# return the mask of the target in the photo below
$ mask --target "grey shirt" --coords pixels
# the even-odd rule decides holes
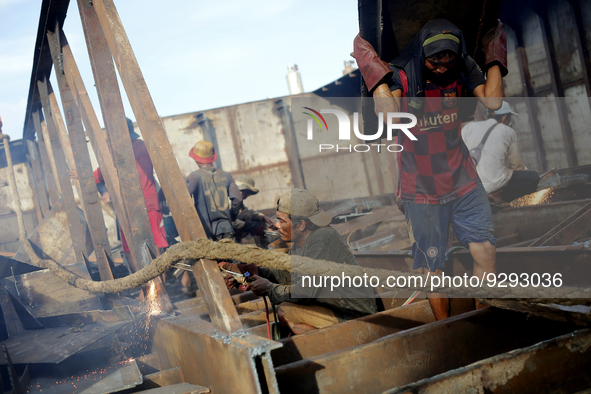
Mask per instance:
[[[377,312],[377,308],[373,288],[342,288],[331,293],[330,287],[314,287],[303,288],[301,284],[302,276],[285,271],[269,268],[259,267],[259,275],[279,284],[273,286],[269,293],[269,298],[275,305],[285,301],[303,304],[323,306],[332,310],[340,322]],[[325,226],[317,229],[310,234],[302,248],[294,244],[290,254],[320,260],[330,261],[342,264],[359,265],[355,258],[336,230],[330,226]],[[350,298],[346,295],[360,296],[364,298]]]
[[[224,171],[211,167],[204,167],[189,174],[186,181],[187,187],[189,192],[193,197],[196,209],[208,238],[215,238],[220,235],[228,233],[233,234],[232,223],[239,211],[242,203],[242,196],[238,188],[231,175]]]

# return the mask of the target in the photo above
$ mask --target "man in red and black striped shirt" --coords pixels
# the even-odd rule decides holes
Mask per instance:
[[[399,172],[397,194],[403,201],[409,235],[413,243],[414,268],[424,268],[425,272],[441,274],[448,256],[449,230],[450,226],[461,243],[469,248],[475,261],[473,275],[480,277],[484,274],[496,273],[494,228],[488,199],[460,133],[459,97],[476,96],[488,109],[498,109],[502,103],[502,78],[506,73],[506,37],[500,22],[483,40],[487,75],[486,80],[476,62],[467,55],[462,32],[447,20],[433,20],[423,27],[401,54],[389,64],[381,61],[371,46],[358,35],[355,40],[355,56],[368,89],[373,92],[376,112],[411,112],[417,117],[417,125],[410,130],[417,140],[412,140],[403,133],[399,133],[398,142],[404,147],[398,156]],[[436,318],[446,318],[449,314],[449,304],[445,294],[432,294],[429,299]]]

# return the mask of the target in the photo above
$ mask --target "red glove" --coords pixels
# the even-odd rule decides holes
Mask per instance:
[[[486,70],[495,65],[499,66],[503,77],[508,74],[507,63],[507,39],[506,34],[503,28],[503,24],[499,19],[496,27],[488,31],[483,38],[482,43],[485,60],[485,70]]]
[[[388,76],[392,76],[392,71],[386,62],[380,59],[380,58],[370,43],[365,40],[358,34],[354,40],[354,50],[353,55],[355,58],[368,90],[371,91],[378,85],[381,80]]]
[[[263,225],[259,225],[252,233],[252,235],[257,236],[265,236],[264,226]]]

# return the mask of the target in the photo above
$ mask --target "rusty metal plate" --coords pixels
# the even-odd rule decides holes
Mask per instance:
[[[115,330],[122,327],[127,323],[118,322],[104,325],[94,324],[88,325],[78,328],[67,327],[49,328],[29,331],[2,342],[7,348],[14,364],[58,363],[79,352],[88,349],[98,341],[109,336],[114,334]],[[6,359],[0,358],[0,365],[6,365]]]
[[[11,293],[23,303],[36,318],[97,310],[103,309],[100,303],[97,295],[81,290],[69,285],[48,270],[43,270],[17,276],[17,281],[18,293]],[[83,262],[66,266],[67,269],[83,277],[89,279],[90,277]]]
[[[67,216],[63,204],[63,200],[59,199],[59,203],[52,207],[50,212],[29,236],[29,240],[31,241],[39,256],[43,258],[49,258],[61,265],[67,265],[77,263],[69,227]],[[30,261],[23,248],[20,247],[14,257],[15,260],[21,261],[26,263]],[[90,236],[86,225],[87,231],[85,235],[87,256],[92,252],[92,244]],[[77,208],[81,222],[85,222],[83,212]]]
[[[80,374],[68,376],[68,378],[63,380],[59,378],[43,378],[30,382],[27,393],[57,394],[68,393],[95,394],[105,394],[117,392],[132,388],[141,384],[143,380],[142,376],[135,361],[127,361],[111,366],[82,372]]]

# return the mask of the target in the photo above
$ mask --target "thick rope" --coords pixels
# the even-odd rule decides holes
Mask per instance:
[[[8,136],[0,134],[4,141],[8,166],[10,170],[9,182],[15,201],[14,207],[18,219],[20,240],[33,266],[48,269],[57,276],[74,287],[94,293],[116,293],[135,288],[144,284],[172,268],[181,261],[192,263],[200,259],[226,261],[233,260],[258,266],[278,269],[311,276],[350,276],[376,276],[379,280],[379,287],[389,288],[387,281],[389,277],[405,277],[406,285],[393,288],[416,290],[430,292],[430,287],[417,286],[420,282],[430,284],[431,277],[424,275],[342,264],[289,255],[271,250],[261,249],[251,245],[244,245],[225,242],[216,242],[205,239],[189,241],[174,245],[163,254],[152,261],[150,265],[124,278],[105,281],[94,281],[83,278],[65,269],[54,261],[39,258],[26,235],[18,191],[12,165],[12,160],[8,143]],[[433,291],[444,293],[454,296],[464,296],[486,298],[527,298],[532,297],[540,299],[591,298],[591,289],[567,287],[553,288],[516,287],[510,288],[488,287],[485,283],[484,287],[468,288],[449,286],[436,287]]]

